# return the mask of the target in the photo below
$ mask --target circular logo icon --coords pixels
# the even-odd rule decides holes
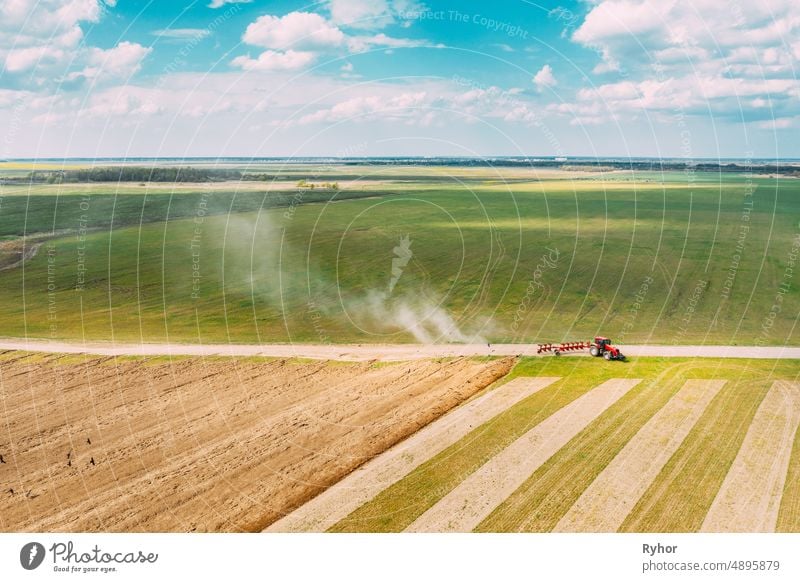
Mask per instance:
[[[45,549],[43,545],[37,542],[30,542],[23,546],[20,552],[20,562],[23,568],[27,570],[33,570],[40,566],[45,557]]]

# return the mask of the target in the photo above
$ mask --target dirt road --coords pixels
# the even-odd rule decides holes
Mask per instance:
[[[0,350],[22,350],[38,352],[77,354],[81,353],[106,356],[258,356],[284,358],[300,358],[362,362],[367,361],[404,361],[445,357],[494,356],[536,356],[536,344],[440,344],[433,345],[411,344],[359,344],[265,344],[261,345],[241,344],[211,344],[203,345],[181,344],[136,344],[92,342],[84,343],[76,342],[70,343],[37,339],[9,339],[0,339]],[[772,359],[800,359],[800,347],[778,346],[774,347],[690,345],[682,346],[638,345],[625,345],[620,348],[628,356],[749,358]],[[572,353],[567,357],[586,357],[586,352]]]

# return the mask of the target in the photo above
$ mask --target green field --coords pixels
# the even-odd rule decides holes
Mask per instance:
[[[583,339],[599,333],[624,343],[792,344],[800,297],[792,277],[800,215],[800,180],[703,173],[688,183],[685,174],[545,172],[483,168],[308,168],[309,178],[342,179],[341,192],[300,190],[289,180],[302,176],[294,166],[280,189],[254,184],[152,186],[105,184],[1,187],[0,236],[11,242],[42,233],[50,237],[24,266],[0,271],[0,335],[77,339],[203,342],[351,342],[466,341],[525,342]]]

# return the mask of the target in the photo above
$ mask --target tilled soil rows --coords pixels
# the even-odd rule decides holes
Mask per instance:
[[[150,359],[49,355],[9,352],[0,355],[0,407],[4,421],[0,433],[0,531],[259,531],[359,467],[504,376],[515,363],[512,358],[483,361],[463,358],[390,364],[211,358]]]

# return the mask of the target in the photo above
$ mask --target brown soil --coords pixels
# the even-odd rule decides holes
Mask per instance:
[[[388,364],[243,360],[219,358],[125,359],[54,355],[46,356],[11,352],[0,356],[0,406],[4,422],[0,432],[0,525],[1,531],[258,531],[506,374],[515,362],[511,358],[482,362],[466,359]]]

